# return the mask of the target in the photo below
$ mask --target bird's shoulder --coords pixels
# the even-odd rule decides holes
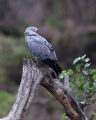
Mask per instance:
[[[33,42],[39,44],[40,44],[49,48],[49,49],[54,51],[54,49],[52,45],[43,37],[37,34],[37,36],[29,36],[29,38],[27,39],[30,39],[26,41],[31,42]]]

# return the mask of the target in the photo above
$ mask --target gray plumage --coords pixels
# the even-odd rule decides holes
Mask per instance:
[[[57,63],[57,59],[55,51],[50,43],[44,38],[38,34],[37,35],[37,30],[39,30],[35,27],[28,27],[25,31],[24,36],[25,34],[25,42],[32,55],[35,59],[39,59],[40,60],[44,63],[48,65],[57,73],[57,75],[61,72],[61,68],[59,67]]]

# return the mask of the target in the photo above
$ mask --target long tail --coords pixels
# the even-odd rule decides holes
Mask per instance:
[[[56,78],[56,76],[55,73],[57,74],[57,77],[61,73],[62,70],[57,63],[50,66],[52,69],[51,69],[51,74],[53,78]],[[55,70],[55,73],[54,73]],[[53,70],[52,70],[53,69]]]

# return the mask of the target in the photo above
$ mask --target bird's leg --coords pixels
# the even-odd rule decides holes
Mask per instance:
[[[38,60],[37,58],[36,63],[38,66]]]
[[[33,56],[31,59],[28,60],[34,60]]]
[[[34,61],[38,66],[38,59],[33,57],[30,59],[28,60],[34,60]]]
[[[38,65],[38,59],[36,58],[34,58],[37,65]]]
[[[34,60],[36,64],[37,66],[38,64],[38,59],[36,58],[34,58]]]

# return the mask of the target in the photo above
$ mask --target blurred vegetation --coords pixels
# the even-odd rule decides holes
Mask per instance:
[[[0,0],[0,91],[1,89],[0,96],[0,116],[4,116],[8,111],[4,111],[4,107],[1,106],[3,101],[3,96],[6,101],[5,103],[10,106],[12,106],[12,104],[11,104],[13,100],[15,95],[14,95],[20,82],[22,73],[22,58],[25,57],[31,58],[32,57],[29,51],[25,45],[24,30],[25,32],[26,27],[31,26],[35,26],[39,28],[39,34],[40,34],[46,38],[54,47],[56,51],[58,60],[59,63],[63,70],[64,69],[73,68],[72,62],[76,57],[81,56],[86,53],[89,58],[90,58],[92,63],[91,67],[95,68],[96,66],[96,1],[94,0],[87,0],[89,1],[81,0],[74,1],[72,0],[63,0],[59,1],[53,0],[40,0],[42,1],[36,0],[32,0],[34,1],[28,0],[22,0],[18,1],[14,0]],[[42,98],[42,93],[47,94],[47,92],[41,89],[39,91],[38,96]],[[48,113],[48,114],[47,118],[43,111],[43,116],[45,115],[46,120],[47,120],[48,116],[52,116],[53,115]],[[45,102],[45,106],[50,107],[50,105]],[[59,117],[55,115],[55,120],[57,120],[61,117],[58,118]],[[90,114],[89,108],[87,111],[88,115]],[[56,102],[56,109],[60,108],[58,107]],[[35,116],[30,111],[30,115],[31,115]],[[62,112],[62,109],[59,114],[59,116]],[[27,120],[31,120],[32,117],[31,117]],[[37,115],[33,118],[36,119]],[[74,91],[74,93],[77,92],[78,91]],[[50,96],[48,96],[48,97],[50,100]],[[51,102],[54,103],[54,100]],[[41,112],[39,111],[38,115]],[[8,110],[10,109],[8,106]],[[50,117],[50,119],[54,119],[52,118]],[[38,102],[41,102],[41,98],[40,101]],[[7,110],[7,106],[6,109]]]
[[[11,108],[15,99],[15,93],[14,95],[9,93],[6,91],[0,91],[0,117],[2,117],[7,116],[7,115]]]
[[[1,65],[0,70],[0,82],[5,81],[3,82],[8,81],[8,76],[9,76],[11,80],[10,71],[12,75],[12,72],[15,77],[17,76],[17,80],[18,78],[17,73],[21,72],[19,73],[21,74],[22,71],[21,67],[22,65],[22,58],[25,57],[30,57],[28,56],[32,57],[31,56],[30,52],[28,52],[26,47],[25,46],[24,38],[18,38],[10,37],[6,37],[2,35],[0,37],[0,67]],[[20,69],[20,70],[18,69],[19,67]],[[22,76],[20,74],[20,77]],[[19,77],[19,82],[20,80],[20,79]],[[13,79],[12,81],[14,81]]]

